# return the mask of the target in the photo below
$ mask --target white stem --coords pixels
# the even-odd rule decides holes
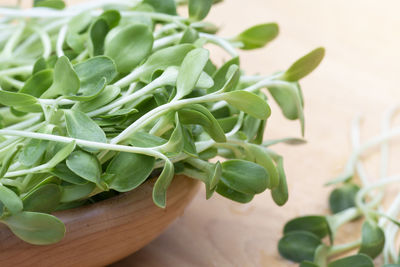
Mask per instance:
[[[15,50],[15,54],[21,54],[24,50],[24,49],[28,48],[40,38],[39,34],[36,33],[31,35]],[[60,19],[53,22],[48,23],[48,24],[41,27],[42,31],[48,33],[52,31],[57,29],[68,22],[68,19]]]
[[[5,136],[15,136],[28,138],[45,140],[58,142],[63,143],[70,143],[75,141],[77,145],[92,148],[104,150],[118,151],[120,152],[137,153],[152,156],[159,158],[160,157],[159,152],[153,150],[153,148],[147,148],[135,147],[123,145],[111,144],[98,142],[90,141],[74,138],[55,135],[24,131],[14,130],[8,130],[0,129],[0,135]]]
[[[176,33],[178,34],[171,35],[154,41],[153,47],[153,51],[155,51],[169,45],[171,45],[176,42],[180,40],[182,38],[183,34],[184,33]]]
[[[11,126],[2,129],[11,130],[20,130],[30,126],[37,122],[41,120],[42,116],[40,115],[35,115],[34,117],[27,119],[19,123],[11,125]]]
[[[22,82],[13,78],[6,76],[2,76],[4,77],[0,77],[0,79],[8,83],[18,89],[20,89],[24,86],[24,82]]]
[[[60,29],[56,45],[56,52],[58,57],[60,57],[64,56],[63,47],[63,46],[66,36],[68,28],[68,27],[69,26],[65,25]]]
[[[250,86],[242,90],[245,90],[243,91],[253,92],[266,87],[280,85],[285,84],[286,86],[287,82],[277,80],[273,80],[274,78],[274,76],[270,76],[270,77],[265,78]],[[212,106],[211,111],[214,111],[219,109],[223,107],[227,104],[225,101],[219,101]]]
[[[90,117],[97,116],[97,115],[105,113],[115,108],[123,105],[148,93],[166,84],[170,83],[170,78],[165,76],[167,75],[162,75],[149,84],[132,94],[127,96],[124,96],[113,102],[96,110],[86,113]]]
[[[38,99],[38,100],[41,104],[48,105],[72,105],[78,102],[75,102],[77,101],[66,99]]]
[[[190,104],[216,101],[222,98],[221,95],[210,94],[200,97],[192,98],[188,99],[184,99],[162,105],[152,110],[141,117],[133,123],[118,135],[111,140],[111,144],[115,144],[123,140],[132,134],[136,132],[145,126],[153,120],[153,119],[162,115],[169,111],[178,109],[183,106]]]
[[[44,59],[48,59],[52,51],[52,47],[50,38],[47,32],[38,27],[33,27],[33,28],[40,38],[43,46],[43,57]]]
[[[11,69],[1,70],[0,73],[0,77],[5,76],[9,76],[22,74],[24,75],[29,74],[32,72],[33,66],[21,66],[23,67],[9,68]]]
[[[3,56],[7,57],[11,56],[14,49],[20,40],[20,38],[22,34],[25,29],[25,24],[26,23],[22,22],[14,33],[8,41],[5,46],[1,54]]]
[[[230,42],[222,38],[218,37],[217,37],[214,35],[209,34],[205,33],[200,33],[199,36],[207,40],[208,42],[213,43],[221,47],[222,48],[233,57],[237,57],[238,56],[238,52],[236,51],[235,47],[230,44]]]
[[[362,118],[362,116],[358,115],[353,121],[352,125],[351,134],[352,145],[354,150],[358,149],[361,145],[360,138],[361,140],[360,126]],[[358,174],[363,185],[364,186],[368,186],[369,182],[367,176],[364,166],[361,160],[358,160],[356,164],[356,170]]]

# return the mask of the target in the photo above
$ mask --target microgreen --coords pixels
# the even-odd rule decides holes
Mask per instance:
[[[300,262],[300,266],[325,266],[329,267],[362,266],[374,266],[373,260],[383,254],[384,266],[399,266],[399,254],[396,248],[397,234],[400,227],[400,223],[397,218],[399,214],[400,196],[395,198],[389,208],[385,208],[382,204],[385,197],[384,191],[388,184],[398,183],[400,179],[399,175],[388,176],[389,149],[387,141],[391,138],[399,135],[398,128],[391,130],[391,123],[399,107],[389,109],[385,114],[381,135],[371,139],[364,144],[360,143],[360,117],[356,118],[352,126],[351,137],[354,151],[342,175],[328,183],[337,185],[329,197],[329,206],[333,215],[322,215],[304,216],[293,219],[286,223],[283,231],[284,235],[278,245],[280,254],[285,258],[293,261]],[[381,158],[380,179],[372,181],[367,175],[360,156],[368,149],[381,144]],[[337,244],[337,238],[341,225],[363,219],[361,231],[357,227],[354,232],[360,232],[354,241],[343,244]],[[340,258],[341,254],[355,252],[356,254]],[[330,240],[329,245],[324,239],[328,234]],[[310,242],[312,234],[315,238],[314,242]],[[318,241],[321,245],[317,247]]]
[[[289,199],[282,157],[266,147],[280,140],[264,140],[264,133],[271,111],[266,94],[272,94],[287,118],[303,121],[303,100],[298,80],[312,71],[322,58],[323,53],[313,52],[295,63],[288,71],[268,76],[246,76],[240,65],[237,49],[253,49],[263,47],[278,35],[278,26],[274,23],[256,25],[231,38],[224,38],[215,34],[218,29],[213,23],[203,21],[217,0],[188,0],[188,17],[178,16],[175,0],[153,0],[117,2],[108,0],[68,7],[60,0],[36,0],[32,9],[26,10],[0,8],[0,16],[6,16],[0,23],[8,37],[0,39],[0,60],[7,63],[0,65],[0,222],[5,224],[21,239],[31,244],[44,245],[60,241],[65,233],[64,224],[49,213],[95,202],[97,194],[108,191],[113,195],[133,190],[152,177],[156,177],[152,195],[154,204],[164,209],[168,204],[168,189],[176,173],[204,182],[207,200],[215,193],[244,204],[270,188],[272,199],[281,206]],[[213,56],[206,44],[218,45],[232,56],[222,65],[214,64]],[[296,144],[296,137],[281,141]],[[218,156],[221,161],[208,161]]]

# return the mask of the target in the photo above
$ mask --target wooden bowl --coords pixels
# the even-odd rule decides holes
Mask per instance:
[[[162,209],[155,206],[152,200],[152,190],[154,179],[150,180],[135,190],[94,204],[55,213],[65,224],[67,230],[65,238],[60,242],[52,245],[44,246],[36,246],[25,243],[14,236],[8,228],[3,225],[0,226],[0,266],[4,267],[9,266],[42,266],[102,266],[112,263],[129,255],[143,247],[162,233],[173,220],[182,215],[185,208],[193,198],[198,190],[198,181],[182,176],[176,176],[173,181],[168,191],[167,209]]]

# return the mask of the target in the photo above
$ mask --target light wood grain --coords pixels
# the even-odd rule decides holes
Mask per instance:
[[[67,231],[65,238],[60,242],[52,245],[44,246],[35,246],[25,243],[14,236],[9,229],[2,225],[0,227],[0,266],[9,267],[39,266],[43,267],[94,266],[102,266],[116,261],[143,247],[156,237],[174,220],[183,213],[183,211],[198,190],[198,182],[183,176],[176,176],[168,191],[168,206],[165,210],[155,206],[152,200],[152,190],[154,183],[154,179],[145,183],[135,190],[101,202],[78,208],[55,213],[66,225]]]
[[[229,36],[256,23],[275,21],[279,23],[281,30],[280,36],[264,50],[242,52],[241,67],[251,73],[269,73],[287,68],[292,61],[317,46],[324,45],[327,50],[326,58],[318,70],[302,81],[306,104],[306,137],[309,143],[300,147],[276,146],[276,150],[285,157],[285,164],[289,181],[290,199],[285,207],[276,207],[267,194],[256,197],[252,203],[245,205],[234,204],[216,195],[206,202],[204,191],[199,194],[181,218],[156,240],[135,254],[113,266],[267,266],[294,266],[277,255],[276,244],[280,237],[283,224],[289,219],[299,215],[327,212],[327,193],[331,190],[323,187],[323,183],[340,172],[349,153],[349,143],[348,132],[351,121],[358,112],[365,113],[368,119],[365,128],[369,136],[378,131],[379,117],[385,108],[400,102],[399,74],[400,40],[398,32],[400,28],[399,2],[395,0],[340,0],[332,1],[310,0],[227,0],[222,4],[216,6],[207,19],[222,26],[221,35]],[[267,138],[299,135],[298,123],[285,121],[276,106],[272,104],[273,112],[266,134]],[[351,237],[354,229],[344,228],[341,235]],[[212,56],[221,57],[220,52],[216,50]]]

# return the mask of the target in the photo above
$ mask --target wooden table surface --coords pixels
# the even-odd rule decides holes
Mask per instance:
[[[276,150],[284,156],[290,191],[290,199],[284,207],[278,207],[273,203],[269,194],[262,194],[246,205],[235,204],[216,195],[206,202],[204,190],[200,192],[184,214],[160,237],[141,250],[112,266],[144,266],[148,267],[171,266],[294,266],[278,255],[276,246],[281,234],[283,223],[295,216],[327,212],[327,195],[330,189],[323,187],[323,183],[340,172],[350,152],[350,144],[348,136],[351,121],[359,112],[367,116],[366,127],[369,136],[379,130],[380,115],[387,107],[400,102],[400,87],[398,83],[400,50],[400,17],[398,13],[400,3],[396,0],[341,0],[331,1],[309,0],[227,0],[214,8],[207,19],[222,27],[221,35],[230,36],[254,24],[273,21],[279,22],[281,35],[265,49],[241,53],[242,68],[249,73],[269,73],[287,68],[292,61],[318,46],[326,46],[326,57],[319,69],[302,81],[305,96],[306,134],[307,144],[296,147],[277,145]],[[299,136],[299,123],[285,121],[276,105],[272,105],[273,115],[268,123],[266,138]],[[351,235],[351,229],[344,229],[344,235]]]

